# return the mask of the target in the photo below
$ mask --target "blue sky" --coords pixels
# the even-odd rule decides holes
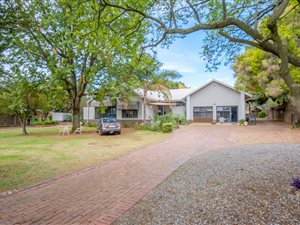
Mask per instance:
[[[232,86],[234,85],[235,79],[233,76],[233,72],[230,66],[224,66],[223,63],[218,70],[214,72],[206,72],[205,63],[206,63],[200,56],[203,34],[199,32],[193,33],[187,36],[183,39],[178,39],[172,44],[167,48],[157,47],[157,57],[163,64],[163,69],[175,70],[179,72],[183,77],[179,80],[185,83],[188,87],[195,88],[199,86],[212,79],[216,79],[226,83]]]

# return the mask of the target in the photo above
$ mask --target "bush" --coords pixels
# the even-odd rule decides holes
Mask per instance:
[[[245,121],[245,119],[240,119],[239,122],[240,125],[244,125]]]
[[[122,127],[126,128],[130,128],[135,127],[136,123],[136,121],[124,121],[126,122],[122,122]]]
[[[185,117],[186,116],[181,116],[173,114],[167,114],[163,115],[155,115],[153,118],[153,119],[150,124],[137,124],[135,127],[136,129],[141,130],[157,131],[164,132],[172,132],[173,129],[175,129],[179,127],[179,125],[188,124],[188,122]],[[168,124],[168,125],[164,125],[164,124]],[[171,127],[171,128],[169,127],[170,125]]]
[[[263,111],[262,111],[258,113],[258,117],[261,118],[265,118],[266,117],[266,113]]]
[[[172,123],[163,123],[162,128],[162,132],[167,133],[174,131],[173,130],[173,128],[174,124]]]
[[[90,123],[86,123],[85,126],[88,127],[96,127],[97,126],[96,123],[94,123],[88,122]]]
[[[158,125],[159,124],[154,123],[150,125],[150,130],[153,131],[160,131],[160,129]]]
[[[44,121],[34,121],[33,125],[53,125],[57,123],[55,121],[51,121],[48,120]]]
[[[188,121],[185,116],[183,116],[179,117],[179,121],[178,119],[179,124],[183,125],[187,125],[188,123]]]
[[[161,130],[164,123],[172,123],[174,126],[174,128],[178,127],[178,125],[184,124],[188,124],[188,122],[185,117],[186,116],[181,116],[174,114],[168,113],[170,114],[160,115],[155,115],[153,119],[154,122],[159,125],[160,130]]]
[[[143,130],[154,131],[160,131],[159,126],[157,124],[153,123],[154,124],[137,124],[135,128],[139,130]]]

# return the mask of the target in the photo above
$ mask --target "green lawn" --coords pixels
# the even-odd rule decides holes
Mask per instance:
[[[29,135],[25,136],[21,135],[21,128],[6,128],[0,129],[0,191],[9,190],[22,187],[39,182],[46,179],[91,165],[99,163],[125,154],[145,145],[165,139],[169,135],[161,133],[146,131],[139,131],[128,128],[124,128],[121,135],[107,135],[101,136],[97,135],[94,128],[84,128],[84,132],[82,135],[58,136],[59,127],[53,127],[49,128],[28,128]]]

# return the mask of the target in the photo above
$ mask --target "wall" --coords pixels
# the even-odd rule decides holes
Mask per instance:
[[[71,114],[69,113],[53,112],[52,113],[52,120],[55,121],[64,121],[68,120],[69,117],[70,119]]]
[[[172,113],[175,114],[182,116],[185,116],[186,110],[186,106],[172,106]]]
[[[83,110],[83,119],[87,121],[90,120],[95,120],[95,107],[84,107]]]
[[[242,119],[241,110],[241,93],[233,90],[227,87],[215,82],[210,83],[210,84],[191,95],[190,100],[190,117],[192,121],[193,119],[193,107],[201,106],[205,107],[206,106],[213,106],[213,111],[214,109],[213,116],[213,120],[216,121],[216,106],[238,106],[238,121],[241,117]]]

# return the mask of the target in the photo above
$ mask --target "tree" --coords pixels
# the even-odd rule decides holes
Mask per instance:
[[[42,108],[44,103],[41,99],[43,90],[39,89],[42,87],[41,83],[46,81],[42,78],[38,79],[34,71],[29,71],[16,69],[13,74],[7,74],[2,76],[3,79],[1,83],[0,90],[0,109],[5,113],[16,116],[19,120],[22,126],[22,132],[25,136],[28,134],[26,129],[27,121],[32,118],[32,116],[36,115],[38,111]]]
[[[233,65],[233,69],[235,72],[236,82],[235,87],[240,90],[246,91],[253,94],[253,100],[255,100],[254,106],[261,105],[266,106],[267,109],[273,108],[284,105],[288,101],[289,91],[288,87],[280,76],[279,72],[280,64],[279,59],[273,55],[254,48],[247,48],[245,52],[238,57],[237,57]]]
[[[161,93],[167,100],[171,101],[171,94],[169,90],[169,83],[182,76],[175,71],[163,70],[159,70],[162,65],[159,61],[146,54],[143,58],[140,59],[138,66],[134,71],[138,81],[138,85],[143,88],[143,111],[144,123],[147,123],[147,118],[146,107],[148,103],[148,91],[157,91]]]
[[[297,114],[300,115],[300,87],[291,76],[288,68],[290,64],[298,68],[300,67],[299,46],[298,35],[291,35],[289,38],[284,35],[284,28],[281,24],[288,24],[293,27],[299,19],[299,10],[300,0],[274,0],[268,1],[246,0],[228,1],[224,0],[210,1],[170,0],[172,1],[123,1],[116,3],[115,1],[101,0],[102,4],[121,10],[125,13],[136,13],[143,19],[152,21],[153,27],[157,32],[150,31],[158,36],[149,46],[156,46],[174,35],[184,35],[203,30],[210,31],[210,36],[207,40],[213,44],[213,48],[205,48],[204,52],[209,61],[215,57],[219,57],[223,55],[225,50],[229,60],[235,57],[238,47],[245,45],[251,46],[272,54],[280,59],[280,75],[288,86],[294,99],[293,103],[295,106]],[[284,20],[293,20],[289,24]],[[291,48],[292,44],[296,44],[295,48]],[[212,65],[217,66],[219,61]]]
[[[173,89],[184,89],[188,88],[183,82],[179,81],[168,81],[167,84],[168,88]]]
[[[88,88],[100,84],[103,77],[114,76],[114,74],[108,74],[105,68],[117,64],[122,64],[139,51],[139,45],[144,41],[143,32],[143,28],[136,31],[133,25],[139,22],[139,17],[132,16],[130,22],[124,15],[115,13],[115,10],[109,9],[95,1],[85,0],[87,1],[48,0],[44,1],[32,0],[30,1],[12,1],[12,4],[26,22],[24,28],[18,23],[18,32],[13,33],[12,44],[5,54],[14,60],[22,58],[27,58],[27,62],[31,62],[31,66],[38,68],[51,78],[51,82],[55,83],[58,87],[62,87],[70,103],[73,119],[73,130],[79,127],[80,113],[80,103],[82,98],[86,93]],[[118,32],[114,31],[118,28]]]

